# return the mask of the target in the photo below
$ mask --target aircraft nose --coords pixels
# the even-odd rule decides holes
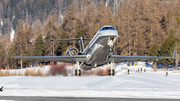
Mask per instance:
[[[118,32],[115,30],[110,30],[106,32],[106,35],[115,36],[116,36],[117,39],[118,37]]]
[[[114,33],[118,39],[118,32],[116,30]]]

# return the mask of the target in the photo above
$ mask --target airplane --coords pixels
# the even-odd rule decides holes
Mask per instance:
[[[35,61],[49,61],[58,62],[75,63],[77,67],[76,66],[75,72],[75,76],[81,76],[81,71],[82,69],[87,70],[89,70],[93,68],[107,64],[110,66],[110,71],[109,69],[108,74],[114,76],[115,74],[115,70],[116,66],[115,63],[124,62],[143,61],[149,61],[157,59],[171,59],[175,58],[171,56],[166,57],[162,56],[135,56],[117,55],[113,55],[113,45],[116,40],[118,37],[118,33],[116,29],[112,26],[110,25],[106,25],[102,27],[101,27],[94,37],[92,38],[94,39],[82,38],[83,37],[72,39],[68,39],[50,40],[51,41],[79,41],[80,49],[80,53],[77,48],[73,47],[72,47],[67,51],[65,56],[17,56],[9,57],[7,50],[6,51],[7,54],[9,58],[16,59],[29,59]],[[89,40],[90,42],[84,50],[84,46],[83,41]]]
[[[1,93],[3,90],[3,85],[0,89]]]

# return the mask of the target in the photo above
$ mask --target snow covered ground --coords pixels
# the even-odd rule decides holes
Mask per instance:
[[[42,77],[22,76],[0,77],[0,86],[4,86],[4,91],[0,92],[0,96],[44,96],[44,97],[48,96],[55,97],[53,96],[60,97],[110,97],[133,98],[170,98],[179,99],[180,97],[180,73],[173,73],[173,71],[168,71],[169,74],[166,78],[165,73],[167,71],[163,71],[153,72],[151,68],[148,68],[143,65],[145,64],[140,64],[136,66],[130,66],[128,67],[126,63],[122,63],[117,65],[116,71],[116,75],[114,76],[83,76],[79,77],[71,76],[60,76],[62,75],[54,76]],[[146,69],[147,73],[138,73],[136,72],[138,68],[141,68]],[[127,76],[127,69],[130,69],[131,73]],[[46,72],[47,70],[48,66],[45,70]],[[23,70],[20,71],[23,72]]]

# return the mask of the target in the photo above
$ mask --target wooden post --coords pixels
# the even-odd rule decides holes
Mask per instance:
[[[22,63],[22,58],[20,61],[21,65],[21,69],[20,67],[21,70],[23,68]]]
[[[157,68],[157,63],[155,62],[154,61],[154,65],[153,68],[155,72]]]
[[[177,52],[177,46],[176,44],[176,48],[175,52],[176,50],[175,55],[175,68],[178,68],[179,56]]]
[[[131,66],[131,62],[129,62],[128,66]]]

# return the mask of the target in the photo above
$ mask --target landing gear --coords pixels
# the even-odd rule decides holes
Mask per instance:
[[[81,76],[81,69],[79,70],[76,69],[75,72],[75,76]]]
[[[115,69],[111,70],[112,69],[108,70],[108,75],[111,76],[111,75],[114,76],[115,74]]]
[[[108,75],[111,76],[111,75],[114,76],[115,74],[115,66],[114,62],[111,62],[110,66],[110,70],[108,70]]]
[[[113,54],[113,46],[110,46],[109,51],[110,54]]]
[[[79,65],[79,62],[76,62],[77,67],[75,71],[75,76],[81,76],[81,68],[79,67],[83,64]]]
[[[110,45],[109,52],[111,54],[113,54],[113,43],[115,42],[116,38],[117,37],[109,37],[108,42],[109,47]]]
[[[116,75],[115,74],[115,69],[113,69],[112,72],[112,76]]]

